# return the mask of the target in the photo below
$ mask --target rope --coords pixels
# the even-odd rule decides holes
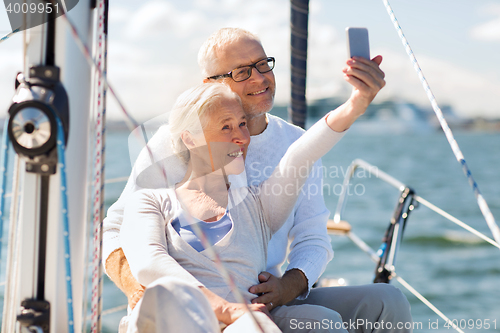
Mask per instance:
[[[8,119],[6,119],[3,130],[1,152],[2,150],[2,165],[0,171],[2,174],[0,178],[0,263],[1,261],[1,249],[3,244],[2,240],[3,236],[3,225],[5,202],[7,182],[8,155],[9,150],[9,146],[8,125]]]
[[[5,37],[0,38],[0,43],[4,42],[5,41],[14,35],[18,32],[21,31],[20,28],[18,28],[9,33],[4,36]]]
[[[431,104],[433,109],[442,128],[457,160],[462,166],[463,171],[466,176],[473,191],[480,209],[491,231],[496,242],[500,244],[500,229],[496,223],[494,217],[480,192],[477,184],[473,178],[472,174],[457,143],[431,90],[429,85],[405,36],[392,8],[387,0],[383,0],[386,9],[399,35],[412,64],[418,75]]]
[[[128,306],[128,304],[123,304],[125,305],[122,305],[112,308],[102,311],[101,316],[105,316],[108,315],[121,311],[126,310]]]
[[[91,67],[95,69],[103,80],[107,88],[113,96],[118,104],[121,110],[125,114],[125,119],[130,130],[133,131],[135,128],[140,126],[138,122],[128,113],[124,105],[108,81],[107,77],[107,73],[104,73],[91,56],[90,50],[88,46],[84,43],[77,30],[75,25],[68,16],[65,11],[60,17],[64,19],[70,27],[70,31],[77,45]]]
[[[56,117],[58,129],[57,146],[57,150],[59,162],[59,167],[61,179],[61,195],[62,217],[63,226],[64,246],[65,267],[66,273],[67,308],[68,314],[68,333],[74,333],[73,300],[71,270],[70,242],[68,208],[68,202],[66,178],[65,149],[65,142],[63,126],[61,120]]]
[[[108,179],[106,179],[104,183],[106,184],[110,184],[122,182],[126,182],[127,181],[129,177],[127,176],[125,177],[120,177]]]
[[[101,331],[102,293],[103,286],[102,271],[102,226],[104,206],[104,178],[105,128],[106,98],[106,86],[103,78],[107,73],[107,45],[106,26],[107,4],[100,0],[98,4],[98,49],[97,47],[98,59],[97,67],[101,70],[103,76],[97,75],[97,82],[98,89],[97,94],[97,107],[96,134],[94,168],[94,178],[93,223],[94,227],[93,238],[94,247],[93,258],[92,289],[91,308],[91,332],[96,333]]]
[[[135,128],[140,126],[138,122],[129,114],[121,100],[115,92],[109,82],[107,78],[107,73],[103,72],[91,56],[89,47],[85,44],[80,36],[78,31],[75,25],[68,16],[64,8],[62,8],[64,15],[61,16],[66,22],[70,26],[70,31],[78,47],[84,56],[90,66],[98,72],[99,76],[103,81],[105,86],[113,96],[118,104],[125,117],[127,125],[132,132],[135,132]],[[151,150],[148,145],[146,145],[152,164],[155,165],[155,162],[152,157],[153,155]],[[167,178],[164,168],[161,171],[165,179]],[[107,19],[104,27],[106,30]]]

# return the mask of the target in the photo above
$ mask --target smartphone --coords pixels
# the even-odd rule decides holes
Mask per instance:
[[[346,27],[347,47],[349,59],[355,56],[363,57],[370,60],[370,54],[368,34],[368,30],[366,28]]]

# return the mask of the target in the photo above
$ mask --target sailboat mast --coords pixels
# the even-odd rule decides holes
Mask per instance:
[[[11,291],[11,296],[5,299],[3,323],[2,332],[21,332],[21,323],[16,317],[24,303],[25,309],[35,309],[38,305],[31,306],[29,300],[43,301],[51,311],[45,312],[49,318],[40,325],[43,332],[82,332],[82,305],[84,276],[87,214],[87,177],[91,68],[78,48],[64,19],[59,18],[26,30],[25,61],[23,90],[33,95],[22,101],[22,94],[15,94],[17,99],[9,111],[20,116],[15,119],[18,133],[34,136],[38,131],[43,134],[35,117],[31,119],[24,117],[34,112],[38,115],[43,113],[36,109],[36,105],[47,105],[49,118],[42,126],[49,124],[50,132],[55,128],[50,110],[64,109],[62,120],[66,130],[66,148],[65,152],[67,181],[66,191],[68,200],[70,251],[65,254],[61,196],[61,166],[57,161],[57,155],[52,147],[40,157],[30,154],[30,147],[26,147],[29,154],[18,153],[20,161],[18,171],[21,186],[18,224],[16,228],[17,245],[7,256],[19,263],[17,269],[10,270],[6,288]],[[92,13],[90,0],[81,0],[74,8],[70,1],[66,1],[66,8],[71,9],[68,15],[75,24],[87,43],[91,41]],[[65,274],[65,256],[71,253],[71,275]],[[38,159],[52,159],[53,167],[38,163]],[[69,278],[73,295],[67,295],[65,286]],[[68,306],[70,300],[74,316],[71,323]],[[59,99],[64,107],[52,104]],[[60,119],[61,115],[56,112],[55,117]],[[33,167],[41,172],[33,173]]]
[[[307,115],[306,88],[307,66],[307,51],[308,29],[309,0],[291,0],[291,103],[288,111],[291,122],[295,125],[305,128],[305,124]]]
[[[74,39],[66,22],[58,18],[56,49],[56,65],[62,68],[62,80],[69,97],[70,121],[69,136],[66,148],[66,161],[70,231],[70,239],[72,262],[73,302],[75,326],[75,332],[82,332],[85,326],[82,322],[82,313],[87,310],[82,308],[83,290],[85,266],[87,264],[86,251],[87,218],[88,190],[87,181],[89,161],[88,147],[90,130],[91,68]],[[92,44],[93,11],[92,0],[80,0],[76,6],[67,14],[74,24],[87,45]],[[55,299],[57,294],[61,294],[61,287],[64,282],[64,258],[59,258],[50,271],[61,283],[52,283],[50,290]],[[55,332],[64,332],[68,326],[65,321],[67,317],[59,318],[59,313],[54,311],[52,322],[58,321]],[[63,239],[60,233],[51,235],[59,240],[52,243],[59,244],[54,251],[58,251],[60,257],[62,257]],[[60,208],[52,211],[54,218],[59,217],[56,221],[60,221]],[[66,303],[57,302],[58,308],[65,313],[66,309]]]

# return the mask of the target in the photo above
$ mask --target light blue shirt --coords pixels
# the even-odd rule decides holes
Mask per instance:
[[[206,237],[209,243],[213,246],[223,238],[231,229],[233,225],[233,222],[227,210],[219,221],[211,222],[207,222],[194,218],[193,219],[197,222],[193,224],[198,226]],[[172,220],[172,226],[179,236],[198,252],[202,252],[205,248],[201,240],[197,235],[196,230],[194,225],[189,223],[185,215],[184,210],[180,215]]]

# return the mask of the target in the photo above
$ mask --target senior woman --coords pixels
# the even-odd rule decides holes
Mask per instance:
[[[267,244],[271,237],[281,226],[291,211],[308,174],[304,169],[311,169],[315,161],[331,149],[341,138],[344,132],[366,109],[366,105],[356,105],[332,111],[318,122],[290,147],[270,178],[257,186],[232,188],[226,175],[242,173],[244,169],[244,157],[250,138],[240,98],[226,86],[219,83],[206,83],[187,91],[179,97],[170,116],[169,123],[173,149],[185,161],[188,170],[184,179],[173,188],[140,190],[131,197],[125,211],[123,224],[120,234],[120,242],[134,276],[143,285],[148,286],[144,299],[150,286],[160,279],[173,276],[189,285],[198,287],[212,309],[211,316],[228,326],[225,332],[232,332],[248,307],[258,319],[262,327],[271,331],[279,331],[265,314],[269,313],[264,304],[249,304],[255,296],[248,291],[249,287],[258,284],[258,274],[266,268]],[[307,323],[330,323],[321,327],[321,332],[347,332],[342,326],[341,317],[335,312],[317,305],[278,306],[270,313],[281,331],[300,332],[300,323],[292,325],[292,320],[299,318]],[[237,297],[228,285],[218,267],[213,252],[204,247],[208,242],[224,265],[238,291],[249,305],[237,303]],[[165,312],[163,316],[172,323],[180,319]],[[140,315],[143,298],[135,308],[136,320]],[[302,325],[304,331],[313,331],[309,325]],[[199,331],[212,331],[211,327]],[[152,326],[161,324],[154,320]]]

